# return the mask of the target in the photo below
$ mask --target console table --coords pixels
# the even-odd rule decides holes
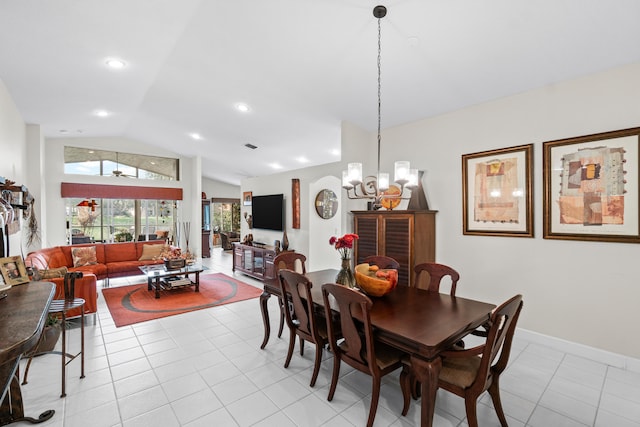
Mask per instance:
[[[247,245],[240,243],[233,243],[233,264],[232,271],[239,271],[245,274],[262,281],[275,278],[274,259],[276,255],[275,247],[264,245],[254,246],[256,245]]]
[[[0,425],[5,425],[20,421],[27,421],[33,423],[39,423],[49,419],[55,414],[53,410],[45,411],[36,419],[24,416],[24,411],[19,378],[19,366],[22,356],[36,344],[43,330],[48,310],[55,292],[55,284],[46,282],[33,282],[28,284],[13,287],[6,292],[7,296],[0,300],[0,388],[1,392]]]

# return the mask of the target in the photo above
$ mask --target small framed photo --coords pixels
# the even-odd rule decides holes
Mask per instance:
[[[252,192],[243,192],[243,205],[246,206],[251,206],[252,204]]]
[[[533,161],[533,144],[524,145],[462,155],[463,187],[463,234],[468,235],[503,236],[508,237],[533,237],[532,165]]]
[[[0,270],[6,284],[13,285],[17,285],[30,282],[25,265],[21,256],[8,257],[0,258]]]
[[[640,187],[639,182],[640,148],[640,127],[545,142],[543,144],[543,177],[544,181],[543,208],[543,238],[552,239],[640,243]]]

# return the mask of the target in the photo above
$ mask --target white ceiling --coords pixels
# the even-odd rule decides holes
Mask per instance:
[[[46,137],[120,136],[135,139],[188,156],[202,155],[204,176],[237,185],[243,177],[273,173],[269,163],[278,163],[286,170],[340,160],[330,150],[340,148],[340,124],[344,119],[372,132],[377,127],[377,22],[371,13],[375,4],[384,4],[390,10],[382,22],[382,128],[389,127],[640,60],[640,0],[391,0],[384,2],[361,0],[0,0],[0,79],[4,82],[26,122],[40,124]],[[119,71],[108,70],[104,61],[110,56],[125,59],[128,67]],[[233,105],[243,101],[252,107],[248,114],[239,114]],[[99,108],[114,113],[106,119],[91,114]],[[194,131],[205,138],[197,142],[187,135]],[[302,166],[295,158],[305,156],[310,162]],[[243,147],[247,142],[259,147],[253,151]]]

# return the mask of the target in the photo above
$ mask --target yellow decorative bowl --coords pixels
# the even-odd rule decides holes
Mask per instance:
[[[398,278],[397,270],[393,269],[380,269],[376,266],[371,266],[367,263],[359,264],[355,267],[355,276],[357,285],[368,295],[376,297],[380,297],[392,291],[397,286]]]

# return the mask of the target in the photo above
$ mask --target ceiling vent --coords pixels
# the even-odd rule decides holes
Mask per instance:
[[[258,147],[252,144],[248,143],[244,145],[246,147],[253,150],[258,148]]]

